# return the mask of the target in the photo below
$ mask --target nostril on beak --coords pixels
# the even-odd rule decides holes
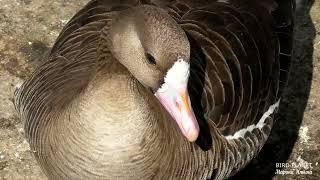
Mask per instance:
[[[175,102],[175,106],[181,111],[179,103],[176,101]]]
[[[182,105],[182,99],[179,97],[177,97],[175,101],[175,105],[179,110],[181,112],[183,106]]]

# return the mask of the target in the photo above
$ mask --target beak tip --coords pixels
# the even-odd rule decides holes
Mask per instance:
[[[199,130],[197,129],[193,129],[195,130],[190,131],[187,136],[188,141],[193,142],[195,142],[197,139],[199,135]]]

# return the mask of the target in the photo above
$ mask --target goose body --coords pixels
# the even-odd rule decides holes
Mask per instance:
[[[15,104],[20,117],[25,123],[25,133],[36,158],[46,175],[52,179],[222,179],[230,177],[243,168],[258,154],[267,139],[273,124],[273,116],[277,108],[287,77],[290,61],[294,3],[289,0],[276,2],[272,0],[222,0],[218,1],[164,0],[141,1],[137,0],[114,1],[108,0],[92,0],[70,20],[57,39],[49,54],[34,72],[15,93]],[[176,101],[171,102],[170,97],[179,97]]]

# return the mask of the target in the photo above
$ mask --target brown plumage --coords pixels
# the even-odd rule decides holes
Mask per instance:
[[[275,2],[271,0],[225,0],[215,1],[197,0],[125,0],[121,1],[101,0],[92,0],[69,21],[44,61],[16,92],[15,97],[16,108],[25,124],[25,133],[36,158],[46,175],[52,179],[220,179],[232,176],[258,154],[267,139],[273,124],[273,111],[276,107],[286,82],[290,62],[294,3],[290,0]],[[200,133],[195,143],[187,141],[170,115],[161,105],[152,93],[161,87],[167,72],[178,58],[190,64],[190,75],[188,87],[192,108],[200,128]]]

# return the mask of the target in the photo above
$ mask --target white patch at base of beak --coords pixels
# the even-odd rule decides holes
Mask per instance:
[[[178,59],[174,64],[168,71],[164,79],[164,82],[157,92],[167,91],[169,85],[180,84],[187,84],[190,72],[190,64],[186,62],[182,59]]]

